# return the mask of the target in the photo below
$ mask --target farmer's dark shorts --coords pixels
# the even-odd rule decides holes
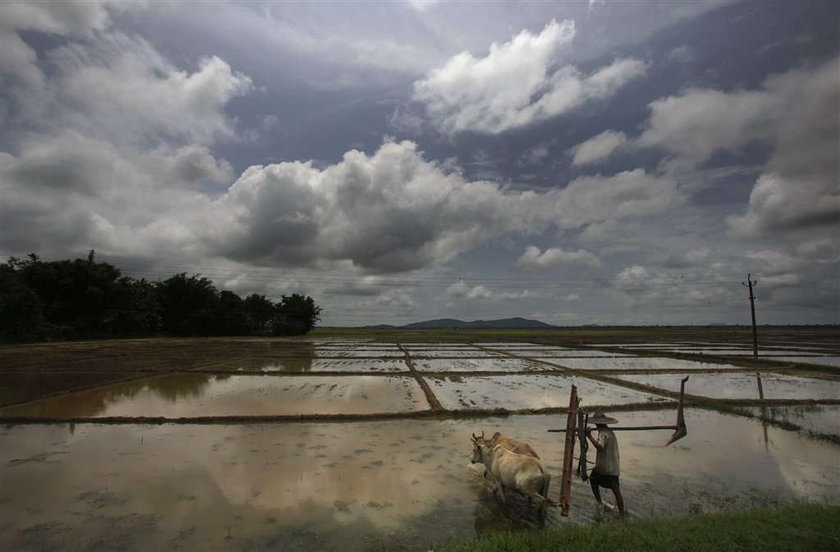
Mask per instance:
[[[615,486],[619,486],[619,476],[615,475],[608,475],[599,473],[598,471],[593,469],[590,475],[590,480],[592,484],[596,484],[601,487],[611,489]]]

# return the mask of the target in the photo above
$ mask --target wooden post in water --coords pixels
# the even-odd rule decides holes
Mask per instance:
[[[564,452],[561,481],[560,501],[561,515],[567,517],[570,515],[571,502],[571,492],[572,466],[574,454],[575,440],[575,431],[577,423],[577,412],[579,404],[576,385],[572,385],[566,427]]]
[[[761,375],[758,371],[756,374],[758,391],[759,393],[759,398],[764,401],[764,395],[761,377]]]
[[[753,355],[756,359],[758,355],[757,334],[756,321],[755,313],[753,288],[757,283],[757,281],[751,281],[751,274],[748,274],[748,278],[747,283],[741,283],[749,289],[749,297],[751,309],[752,330],[753,348]]]

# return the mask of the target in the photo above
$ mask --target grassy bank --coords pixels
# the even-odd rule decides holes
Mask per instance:
[[[553,552],[572,551],[576,552],[675,551],[690,552],[747,551],[840,551],[840,506],[797,505],[778,509],[760,510],[731,514],[709,514],[689,518],[606,524],[584,527],[563,527],[542,531],[527,531],[494,535],[451,548],[448,552]]]

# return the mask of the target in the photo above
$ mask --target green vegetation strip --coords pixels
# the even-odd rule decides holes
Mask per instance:
[[[798,505],[778,509],[756,510],[740,513],[710,514],[684,519],[673,519],[596,525],[583,527],[575,526],[557,527],[542,531],[533,530],[497,534],[450,548],[448,552],[564,552],[684,551],[689,552],[747,551],[840,551],[840,506]]]

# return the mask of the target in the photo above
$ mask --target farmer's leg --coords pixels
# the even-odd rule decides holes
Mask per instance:
[[[614,494],[619,511],[623,516],[626,512],[625,511],[624,503],[620,488],[620,484],[616,481],[612,486],[612,490]]]
[[[602,502],[598,482],[598,475],[594,473],[590,475],[590,482],[593,494],[598,504],[602,504]]]

